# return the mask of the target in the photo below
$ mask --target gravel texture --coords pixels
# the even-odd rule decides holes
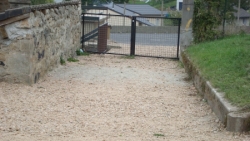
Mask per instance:
[[[201,99],[191,81],[187,81],[188,77],[178,61],[163,59],[136,57],[133,59],[128,59],[124,56],[104,55],[92,55],[79,57],[79,62],[72,63],[68,62],[65,66],[60,66],[48,74],[48,76],[36,84],[29,86],[18,84],[9,84],[2,82],[0,84],[0,141],[18,141],[22,140],[29,141],[43,140],[76,141],[90,140],[103,141],[119,141],[123,140],[132,141],[148,140],[199,141],[246,141],[250,140],[249,133],[235,133],[226,131],[223,126],[209,107],[205,100]]]

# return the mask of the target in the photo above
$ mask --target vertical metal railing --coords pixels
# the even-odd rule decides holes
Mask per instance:
[[[82,46],[82,50],[84,50],[84,29],[85,25],[84,27],[85,19],[85,13],[82,13],[82,36],[81,40]]]
[[[92,43],[93,41],[98,44],[93,44],[98,46],[99,39],[107,39],[106,46],[107,49],[104,53],[111,54],[125,55],[136,56],[154,57],[161,58],[166,58],[179,59],[180,33],[181,18],[150,17],[136,16],[126,16],[126,21],[124,26],[124,15],[116,15],[97,13],[83,13],[82,16],[83,23],[82,24],[82,48],[89,52],[93,52],[94,47]],[[103,31],[102,35],[98,34],[100,26],[95,28],[91,28],[87,25],[92,25],[90,19],[94,20],[96,18],[102,18],[102,20],[98,21],[98,25],[107,24],[107,38],[105,33]],[[159,25],[158,21],[162,19],[164,21],[164,25]]]
[[[135,54],[135,48],[136,34],[136,17],[132,17],[131,22],[131,42],[130,46],[131,44],[130,49],[130,56],[134,56]]]
[[[179,59],[179,50],[180,46],[179,48],[180,40],[180,29],[181,23],[181,19],[178,19],[178,32],[177,45],[177,59]]]

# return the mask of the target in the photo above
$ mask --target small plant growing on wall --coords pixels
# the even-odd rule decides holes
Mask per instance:
[[[65,60],[61,57],[60,58],[60,63],[61,65],[65,65],[66,64]]]
[[[70,57],[72,58],[68,58],[67,61],[72,62],[78,62],[80,60]]]
[[[89,53],[85,52],[81,49],[77,49],[76,52],[77,56],[89,56]]]

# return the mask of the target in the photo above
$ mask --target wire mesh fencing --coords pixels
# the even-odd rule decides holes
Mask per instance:
[[[136,18],[140,20],[142,18],[152,24],[151,26],[146,26],[136,25],[136,34],[135,51],[135,55],[145,56],[158,57],[178,58],[178,54],[180,29],[180,19],[170,19],[155,17],[146,18],[142,17],[138,17]]]
[[[83,25],[84,35],[84,48],[86,51],[100,53],[121,54],[125,55],[129,55],[130,54],[131,22],[131,18],[129,17],[125,17],[118,15],[106,15],[88,14],[84,14],[84,21]],[[105,24],[107,24],[106,31],[101,29]],[[90,20],[91,18],[93,19],[94,17],[98,19],[94,20]],[[104,40],[106,40],[106,45]],[[96,34],[91,34],[94,33]]]
[[[83,28],[84,32],[83,39],[84,43],[83,44],[85,50],[93,52],[115,54],[131,55],[144,56],[157,57],[178,58],[180,30],[180,19],[178,18],[168,19],[160,17],[153,17],[131,16],[116,15],[104,14],[85,13],[84,16]],[[97,18],[95,22],[87,19],[93,18],[93,16]],[[101,29],[105,23],[107,26],[105,30]]]

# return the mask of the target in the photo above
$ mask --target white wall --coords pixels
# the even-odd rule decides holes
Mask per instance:
[[[176,6],[176,8],[179,12],[179,2],[183,2],[183,0],[175,0],[177,1]]]
[[[54,0],[55,3],[62,2],[64,0]]]
[[[239,22],[239,26],[249,26],[249,18],[245,18],[245,19],[240,18]],[[237,19],[236,21],[236,25],[238,23]]]

